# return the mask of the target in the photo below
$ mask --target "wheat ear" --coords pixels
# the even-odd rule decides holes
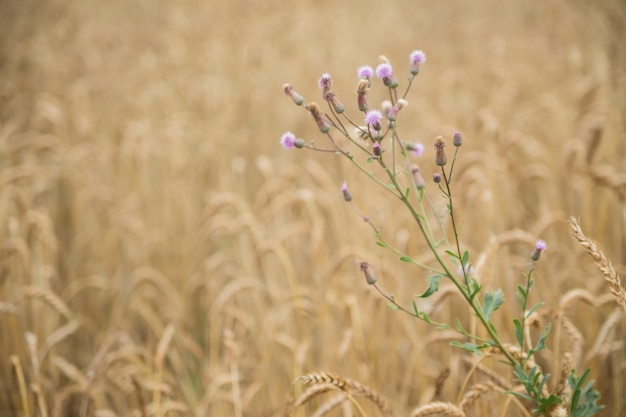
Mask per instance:
[[[383,415],[387,417],[391,416],[391,409],[388,403],[376,392],[370,388],[350,379],[324,372],[306,374],[296,379],[294,383],[298,382],[306,384],[330,384],[350,394],[354,394],[365,397],[377,406]]]
[[[450,403],[444,402],[435,402],[418,407],[411,412],[411,417],[420,417],[433,415],[440,414],[455,417],[466,417],[465,413],[459,408]]]
[[[609,291],[615,298],[617,302],[626,313],[626,290],[622,285],[616,272],[611,263],[601,251],[597,248],[596,244],[585,236],[576,218],[572,216],[570,218],[570,224],[572,231],[572,233],[579,243],[591,256],[595,264],[600,270],[608,282],[610,287]]]

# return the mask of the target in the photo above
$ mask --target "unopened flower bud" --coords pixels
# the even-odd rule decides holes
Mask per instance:
[[[537,261],[540,259],[541,253],[544,250],[548,247],[545,241],[541,240],[537,240],[535,247],[530,257],[532,261]]]
[[[331,125],[322,115],[319,105],[315,102],[311,102],[304,107],[309,111],[313,117],[318,127],[322,133],[326,133],[331,129]]]
[[[461,134],[458,131],[454,133],[453,139],[453,145],[456,147],[460,147],[462,144],[463,143]]]
[[[337,98],[335,93],[331,91],[328,91],[325,96],[325,98],[331,105],[336,113],[340,114],[344,112],[345,111],[345,107]]]
[[[373,149],[373,155],[376,157],[378,157],[382,155],[382,148],[379,142],[374,142],[372,149]]]
[[[437,184],[441,183],[442,177],[440,173],[437,172],[433,174],[433,182]]]
[[[421,173],[421,170],[418,165],[412,165],[411,167],[411,171],[416,188],[421,190],[422,189],[426,187],[425,181]]]
[[[366,279],[367,284],[372,285],[376,283],[377,279],[370,267],[368,262],[364,261],[360,262],[360,270],[363,272]]]
[[[292,86],[288,84],[284,84],[283,86],[283,90],[285,94],[291,97],[295,104],[299,106],[303,104],[304,100],[302,96],[295,91]]]
[[[447,163],[447,157],[445,151],[445,139],[441,136],[437,136],[435,140],[434,146],[436,150],[435,162],[437,166],[445,166]]]
[[[352,196],[347,186],[347,183],[344,181],[342,184],[341,189],[344,199],[346,202],[350,202],[352,200]]]

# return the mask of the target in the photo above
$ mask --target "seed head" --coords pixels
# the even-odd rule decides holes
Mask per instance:
[[[447,157],[445,151],[445,139],[441,136],[437,136],[435,140],[434,146],[436,151],[435,161],[436,165],[442,167],[447,164]]]
[[[318,127],[322,133],[326,133],[331,129],[331,124],[324,118],[321,112],[319,105],[315,102],[311,102],[304,107],[310,112],[314,119]]]
[[[304,100],[302,96],[295,91],[292,86],[288,84],[284,84],[283,86],[283,90],[285,94],[291,97],[295,104],[299,106],[303,104]]]
[[[358,106],[359,110],[365,112],[368,110],[368,106],[367,93],[369,88],[370,82],[366,79],[361,79],[357,86],[357,96]]]

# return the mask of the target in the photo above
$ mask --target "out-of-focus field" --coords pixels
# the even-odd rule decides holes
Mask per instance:
[[[424,142],[428,148],[420,163],[427,178],[434,170],[432,138],[461,130],[464,138],[455,185],[456,207],[463,222],[461,239],[487,288],[503,288],[508,300],[494,319],[507,330],[501,337],[514,342],[512,319],[520,314],[513,290],[522,280],[535,239],[544,238],[550,245],[538,264],[530,303],[546,302],[541,312],[554,326],[540,365],[558,377],[564,351],[572,353],[579,373],[590,366],[608,416],[626,415],[626,322],[600,272],[570,234],[567,218],[574,215],[623,277],[626,272],[626,3],[622,1],[372,1],[154,1],[4,0],[0,8],[0,416],[281,416],[287,396],[303,389],[290,383],[304,373],[323,370],[349,377],[376,390],[389,401],[396,416],[409,415],[411,408],[437,400],[455,402],[481,375],[463,385],[473,357],[448,345],[453,337],[390,309],[364,281],[354,261],[367,259],[377,271],[380,285],[406,303],[425,289],[425,274],[375,245],[372,232],[342,199],[339,184],[347,179],[358,209],[370,216],[388,240],[417,259],[430,260],[418,232],[402,208],[337,155],[282,149],[277,141],[286,129],[320,145],[325,143],[309,115],[283,95],[281,85],[289,81],[308,100],[322,101],[316,81],[324,71],[333,74],[336,91],[351,112],[355,109],[356,68],[386,54],[403,83],[411,50],[423,49],[428,57],[412,88],[399,125],[405,139]],[[468,410],[468,416],[523,415],[505,394],[487,393]],[[473,324],[459,297],[435,298],[422,306],[442,322],[460,316],[467,327]],[[490,358],[483,362],[510,381],[510,372]],[[438,213],[445,206],[434,189],[428,191]],[[451,375],[436,389],[437,378],[447,369]],[[309,416],[318,400],[297,411]],[[364,403],[366,415],[378,415]]]

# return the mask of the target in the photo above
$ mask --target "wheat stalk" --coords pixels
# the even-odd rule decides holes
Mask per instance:
[[[597,248],[596,244],[584,235],[576,217],[570,216],[570,226],[572,230],[572,233],[581,246],[590,254],[595,264],[600,270],[608,282],[610,287],[609,291],[615,298],[619,306],[626,312],[626,290],[622,285],[616,272],[611,263],[601,251]]]

